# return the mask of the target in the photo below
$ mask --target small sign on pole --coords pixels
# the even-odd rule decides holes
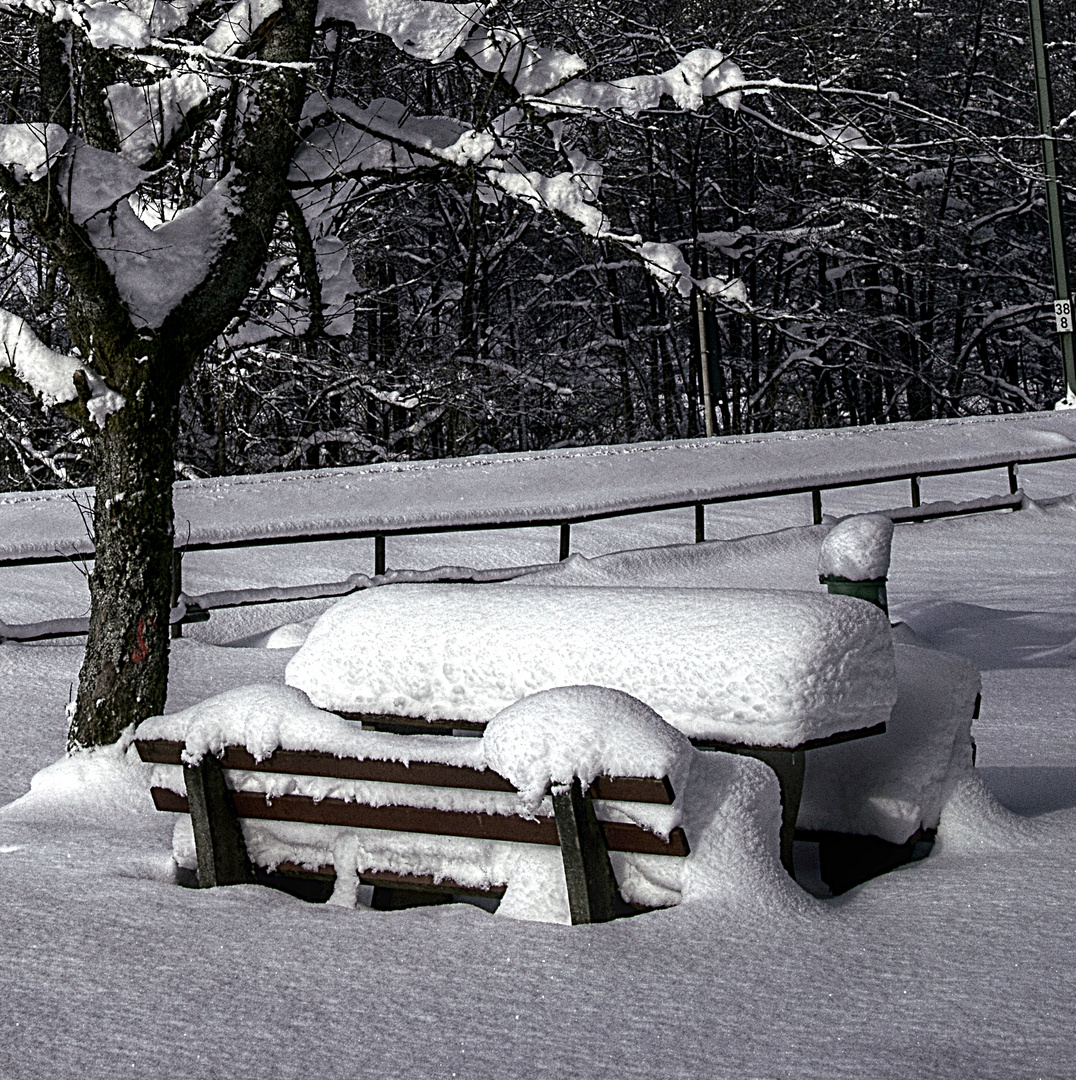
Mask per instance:
[[[1058,333],[1072,333],[1074,329],[1073,316],[1073,307],[1071,299],[1060,299],[1054,301],[1054,308],[1056,329]]]

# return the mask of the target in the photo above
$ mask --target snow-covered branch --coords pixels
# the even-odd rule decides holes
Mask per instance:
[[[52,350],[41,341],[21,317],[0,308],[0,371],[7,370],[36,393],[45,405],[56,405],[75,401],[80,397],[75,379],[77,371],[83,373],[90,394],[84,403],[89,414],[102,429],[108,416],[124,406],[124,397],[109,388],[93,370],[79,360]]]
[[[743,77],[739,67],[715,49],[697,49],[688,53],[671,69],[659,74],[633,76],[610,82],[595,82],[575,78],[548,93],[532,96],[527,100],[540,111],[570,113],[619,111],[631,117],[658,108],[663,98],[670,98],[677,107],[691,111],[699,110],[707,98],[713,97],[733,112],[740,106]]]
[[[434,63],[442,63],[452,58],[490,7],[489,3],[445,3],[434,0],[321,0],[318,11],[319,22],[336,20],[349,23],[358,30],[373,32],[389,37],[395,46],[407,55]]]
[[[62,126],[55,124],[29,123],[0,125],[0,164],[11,169],[17,183],[37,181],[43,178],[62,152],[67,140],[67,132]]]

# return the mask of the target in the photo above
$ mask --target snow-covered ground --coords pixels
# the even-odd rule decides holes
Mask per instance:
[[[889,578],[890,609],[936,646],[970,657],[983,671],[983,711],[975,726],[980,776],[1002,805],[974,783],[965,784],[946,809],[933,856],[829,901],[761,885],[615,924],[577,928],[499,918],[465,905],[390,913],[310,905],[256,886],[195,892],[171,884],[171,820],[152,810],[142,776],[112,750],[62,761],[64,712],[81,660],[79,645],[0,646],[0,803],[0,986],[0,1077],[381,1077],[895,1077],[1070,1077],[1076,1036],[1076,583],[1076,465],[1054,464],[1023,469],[1022,482],[1036,503],[1023,511],[897,527]],[[309,617],[324,603],[218,613],[175,646],[169,712],[244,682],[280,682],[293,649],[231,648],[224,643]],[[370,565],[369,544],[359,543],[188,557],[185,570],[190,591],[336,579]],[[396,540],[390,565],[502,565],[555,559],[554,530]],[[0,577],[0,614],[10,622],[75,614],[86,605],[83,581],[70,566],[5,570]],[[573,529],[573,544],[586,555],[691,539],[690,510]],[[810,521],[809,498],[799,496],[709,510],[708,535],[735,537]],[[903,484],[827,495],[826,512],[841,513],[906,503]],[[925,480],[924,499],[997,493],[1004,477]]]

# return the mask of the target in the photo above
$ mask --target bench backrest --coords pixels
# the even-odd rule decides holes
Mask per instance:
[[[204,884],[223,884],[221,865],[234,867],[223,874],[251,880],[242,873],[245,849],[237,822],[242,819],[272,820],[560,846],[564,860],[573,922],[603,921],[624,910],[608,858],[608,851],[684,857],[691,851],[683,828],[676,826],[666,839],[632,822],[597,821],[593,805],[594,799],[671,805],[676,795],[668,778],[598,777],[585,793],[577,780],[570,790],[553,796],[554,817],[437,809],[399,804],[373,805],[358,801],[293,794],[275,795],[269,800],[260,792],[230,790],[223,770],[233,770],[506,793],[518,791],[506,778],[490,769],[423,761],[404,762],[360,757],[339,757],[319,751],[278,749],[266,759],[257,760],[244,746],[227,746],[218,760],[207,755],[197,767],[186,766],[182,760],[183,742],[142,738],[134,743],[143,762],[184,767],[186,796],[165,787],[154,787],[151,792],[157,810],[192,814],[199,867],[199,880]]]

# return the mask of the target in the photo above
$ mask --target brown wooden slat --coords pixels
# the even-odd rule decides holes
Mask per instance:
[[[691,853],[686,835],[679,825],[671,831],[668,841],[664,840],[659,836],[633,823],[600,821],[599,825],[604,835],[608,850],[627,853],[664,855],[680,857],[685,857]]]
[[[278,749],[268,758],[258,762],[244,747],[228,746],[220,763],[224,768],[263,772],[329,777],[337,779],[412,784],[514,793],[518,790],[505,778],[492,770],[414,761],[408,765],[401,762],[372,759],[341,758],[319,751],[297,751]],[[669,778],[598,777],[590,789],[594,798],[672,805],[674,794]],[[135,740],[138,753],[144,762],[172,765],[181,765],[182,743],[168,740]]]
[[[454,730],[482,732],[486,726],[486,721],[474,721],[459,719],[431,719],[393,714],[370,713],[329,710],[344,719],[361,722],[366,729],[393,731],[403,729],[410,734],[419,733],[446,734]]]
[[[327,798],[316,803],[311,797],[299,795],[278,796],[267,802],[263,794],[250,792],[232,792],[239,818],[287,821],[485,839],[560,846],[554,818],[528,819],[516,816],[400,806],[375,806]],[[603,821],[600,825],[609,851],[685,856],[691,851],[682,828],[675,828],[667,841],[635,824]],[[158,811],[189,812],[187,798],[164,788],[152,788],[152,796]]]
[[[265,867],[266,873],[277,872],[300,877],[310,877],[335,879],[336,873],[334,864],[323,864],[313,870],[286,859],[277,865],[274,871],[270,871]]]
[[[445,892],[458,895],[481,896],[497,899],[503,898],[507,887],[499,884],[491,885],[485,889],[461,885],[450,878],[443,878],[436,883],[432,875],[411,875],[382,871],[363,871],[358,875],[361,883],[366,885]],[[312,871],[295,863],[286,861],[279,864],[272,873],[259,868],[258,872],[270,880],[276,874],[303,879],[335,881],[336,875],[335,868],[330,864],[323,865]],[[633,903],[629,906],[641,913],[661,910],[660,906],[645,905]]]
[[[884,734],[886,730],[885,721],[870,727],[841,731],[824,737],[808,740],[793,747],[772,746],[732,743],[702,738],[691,738],[691,742],[697,749],[732,753],[750,756],[753,752],[783,751],[805,751]]]
[[[665,805],[673,805],[675,794],[669,777],[655,778],[633,777],[614,777],[602,776],[595,779],[590,788],[590,793],[593,798]]]
[[[152,787],[151,794],[156,810],[166,812],[189,813],[189,804],[186,796],[180,795],[168,789],[157,787]]]
[[[337,779],[413,784],[440,787],[453,787],[514,793],[517,789],[506,779],[492,770],[413,761],[409,765],[402,762],[373,759],[342,758],[320,751],[298,751],[278,749],[269,758],[259,761],[243,747],[227,746],[221,761],[223,768],[309,776],[322,776]],[[143,761],[161,764],[177,765],[181,763],[182,743],[163,740],[137,740],[136,745]]]

